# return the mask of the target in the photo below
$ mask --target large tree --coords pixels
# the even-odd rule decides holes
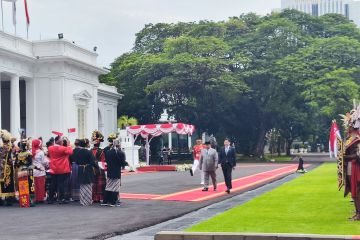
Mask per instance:
[[[193,123],[202,131],[207,131],[221,137],[231,137],[238,145],[238,149],[247,154],[259,156],[263,154],[266,133],[274,128],[286,143],[288,154],[292,142],[296,137],[305,140],[311,138],[315,141],[326,142],[327,129],[331,120],[351,106],[352,98],[359,99],[360,31],[356,26],[341,15],[332,14],[316,17],[293,10],[288,10],[261,17],[251,13],[219,22],[206,21],[170,24],[163,23],[146,25],[137,35],[133,51],[122,55],[112,64],[110,74],[102,78],[103,81],[117,86],[124,97],[119,106],[119,115],[126,115],[137,118],[140,123],[156,122],[165,107],[179,120]]]

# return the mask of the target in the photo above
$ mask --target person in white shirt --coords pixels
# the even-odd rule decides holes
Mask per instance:
[[[32,142],[32,153],[34,169],[33,171],[35,187],[35,202],[40,203],[44,202],[45,196],[45,186],[46,172],[46,168],[48,168],[49,164],[49,163],[42,148],[42,144],[41,140],[35,138]]]

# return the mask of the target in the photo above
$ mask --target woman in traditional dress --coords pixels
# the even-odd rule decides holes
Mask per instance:
[[[13,162],[12,153],[11,135],[8,131],[4,130],[0,130],[0,136],[3,143],[0,147],[0,204],[11,205],[15,197],[15,170]]]
[[[32,150],[31,148],[33,159],[33,165],[35,166],[34,171],[35,193],[35,202],[38,203],[43,203],[46,195],[45,187],[46,177],[46,170],[49,166],[49,163],[47,159],[43,150],[42,149],[42,142],[38,139],[34,139],[32,142]]]
[[[92,153],[95,158],[95,160],[96,164],[100,166],[99,170],[95,171],[95,179],[93,187],[93,201],[95,202],[99,202],[103,201],[103,197],[105,193],[106,178],[105,175],[105,157],[103,149],[100,148],[100,145],[104,140],[103,134],[99,131],[95,130],[92,134],[92,138],[91,139],[93,144],[93,148],[91,150]]]
[[[107,175],[105,193],[105,197],[103,205],[109,205],[112,207],[119,206],[118,202],[118,198],[121,184],[121,169],[126,166],[125,155],[120,149],[120,144],[118,140],[113,140],[113,143],[110,149],[105,152],[105,158],[107,165]]]
[[[78,175],[80,186],[80,204],[85,206],[90,205],[93,203],[92,196],[92,187],[94,180],[94,169],[98,169],[99,168],[97,164],[95,164],[94,158],[90,150],[86,149],[86,143],[84,140],[80,140],[79,145],[81,147],[74,155],[75,162],[78,164]]]
[[[78,176],[78,166],[74,157],[75,154],[82,148],[78,145],[80,144],[80,140],[78,139],[76,139],[74,143],[75,147],[73,151],[73,153],[70,157],[70,160],[72,165],[72,169],[70,181],[71,187],[70,185],[71,193],[71,197],[73,201],[79,201],[80,199],[80,186]]]
[[[32,153],[28,150],[29,148],[29,144],[27,139],[24,139],[19,142],[18,146],[20,150],[21,151],[17,153],[16,158],[15,165],[18,169],[18,171],[19,189],[22,186],[20,182],[21,177],[22,178],[27,177],[27,182],[24,186],[28,185],[29,190],[28,191],[28,192],[30,196],[30,206],[35,206],[35,193],[34,170]],[[27,206],[27,202],[22,205],[23,201],[20,198],[21,204],[21,206]],[[21,188],[20,190],[20,195],[21,193]]]

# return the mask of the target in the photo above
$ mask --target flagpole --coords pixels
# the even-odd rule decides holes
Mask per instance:
[[[14,23],[15,36],[17,36],[17,28],[16,26],[17,24],[16,19],[17,21],[16,16],[16,10],[17,12],[16,6],[16,2],[17,1],[13,2],[13,25]]]
[[[4,31],[4,21],[3,6],[3,0],[1,0],[1,9],[2,23],[2,31]]]
[[[27,33],[27,41],[29,38],[29,31],[30,19],[28,9],[27,0],[24,0],[25,11],[26,19],[26,25],[27,29],[26,27]]]

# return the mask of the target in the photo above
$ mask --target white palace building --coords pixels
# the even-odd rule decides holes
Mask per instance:
[[[99,75],[109,72],[97,65],[97,53],[83,48],[66,40],[62,39],[35,41],[29,41],[0,31],[0,81],[1,85],[0,98],[0,125],[2,129],[10,130],[13,135],[19,136],[20,129],[24,129],[27,136],[38,137],[42,136],[46,141],[53,131],[61,132],[67,135],[68,129],[76,128],[76,137],[90,137],[93,130],[97,129],[103,132],[105,136],[117,130],[117,105],[121,96],[114,87],[99,83]]]

